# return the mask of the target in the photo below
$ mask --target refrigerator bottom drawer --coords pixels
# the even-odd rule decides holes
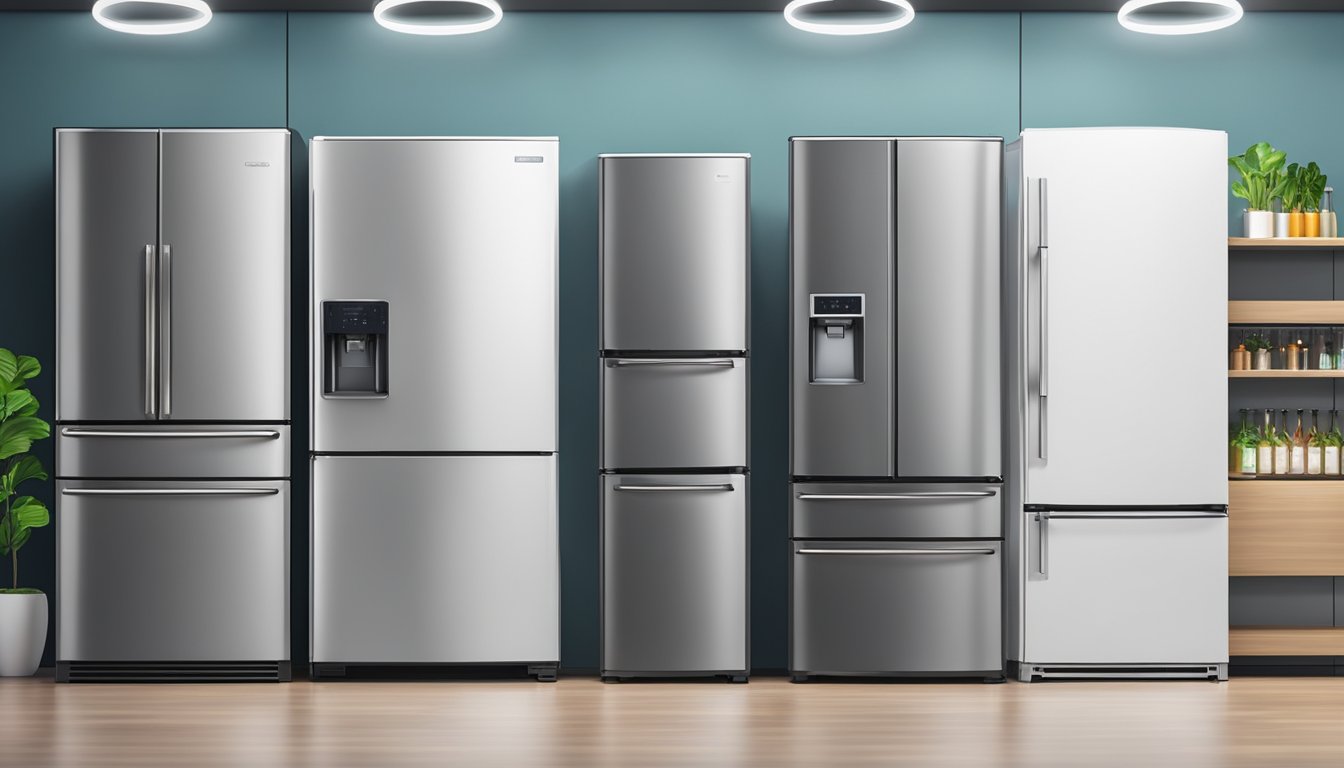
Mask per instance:
[[[1001,637],[1001,542],[996,540],[933,541],[922,540],[834,541],[793,541],[790,671],[796,674],[891,675],[998,674],[1003,668]]]

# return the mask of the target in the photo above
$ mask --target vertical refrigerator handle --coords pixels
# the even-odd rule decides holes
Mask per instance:
[[[156,416],[157,384],[157,365],[156,344],[157,318],[155,296],[155,246],[147,243],[144,247],[144,341],[145,345],[144,358],[144,412],[146,416],[152,418]]]
[[[1040,275],[1039,360],[1038,382],[1039,386],[1038,421],[1038,458],[1046,461],[1048,457],[1046,412],[1049,389],[1049,329],[1049,248],[1048,225],[1048,190],[1047,179],[1041,178],[1039,182],[1039,240]]]
[[[160,388],[160,418],[167,418],[171,412],[172,334],[172,254],[170,245],[164,244],[162,248],[159,271],[159,294]]]
[[[1035,519],[1038,526],[1039,549],[1038,568],[1038,572],[1042,578],[1048,579],[1048,532],[1049,512],[1043,512],[1035,514]]]

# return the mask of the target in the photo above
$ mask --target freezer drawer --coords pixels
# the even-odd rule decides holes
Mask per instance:
[[[901,484],[797,483],[791,485],[791,538],[999,538],[1002,534],[1002,487],[994,484]]]
[[[910,674],[1001,674],[1000,541],[825,540],[793,542],[790,670],[795,674],[901,675]]]
[[[747,359],[721,357],[717,358],[664,358],[648,359],[606,358],[601,361],[603,412],[603,468],[611,469],[747,467]]]
[[[1227,519],[1225,514],[1174,510],[1125,510],[1102,512],[1027,512],[1023,527],[1028,541],[1023,626],[1022,662],[1045,664],[1214,664],[1228,661]]]
[[[175,426],[147,424],[126,425],[62,425],[56,433],[57,468],[58,476],[68,478],[156,477],[167,478],[284,478],[290,476],[290,425],[203,425]]]
[[[312,658],[315,663],[514,663],[559,661],[559,592],[556,457],[548,456],[317,456],[313,461],[312,528]]]
[[[56,516],[58,545],[57,661],[246,661],[289,659],[289,483],[284,481],[131,482],[59,480]]]
[[[601,236],[600,251],[602,297],[602,348],[613,350],[691,350],[746,351],[748,342],[749,224],[748,181],[749,157],[743,156],[645,156],[603,157],[599,160]]]
[[[747,672],[747,478],[739,474],[713,475],[619,475],[603,477],[602,550],[603,674],[640,673],[690,674]]]

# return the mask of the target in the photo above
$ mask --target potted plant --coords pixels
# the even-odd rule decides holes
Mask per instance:
[[[33,441],[50,436],[50,425],[36,416],[38,403],[26,383],[40,373],[40,365],[34,357],[13,354],[9,349],[0,348],[0,510],[0,554],[10,558],[12,587],[0,590],[0,676],[30,676],[38,669],[46,640],[48,616],[47,597],[40,590],[19,588],[17,553],[29,539],[33,530],[49,524],[49,513],[44,504],[33,496],[18,496],[20,486],[29,480],[44,481],[48,477],[39,460],[28,452]]]
[[[1288,238],[1290,234],[1290,221],[1291,201],[1295,199],[1297,192],[1297,179],[1295,174],[1291,174],[1282,169],[1276,169],[1272,175],[1271,206],[1277,201],[1277,209],[1274,213],[1274,231],[1273,236],[1277,238]]]
[[[1320,219],[1319,212],[1320,204],[1327,182],[1327,176],[1322,173],[1317,163],[1311,162],[1299,170],[1298,180],[1300,203],[1304,213],[1304,221],[1303,236],[1310,237],[1320,237]]]
[[[1229,162],[1241,175],[1241,180],[1232,184],[1232,195],[1247,200],[1248,208],[1244,214],[1244,233],[1247,238],[1267,238],[1273,235],[1273,215],[1270,207],[1273,189],[1272,184],[1273,174],[1282,167],[1286,158],[1286,153],[1274,149],[1268,142],[1260,142],[1251,146],[1244,154],[1230,157]]]
[[[1262,334],[1251,334],[1245,341],[1245,346],[1252,356],[1252,363],[1251,368],[1255,370],[1270,370],[1270,349],[1271,345],[1267,337]]]
[[[1288,165],[1285,171],[1282,187],[1282,200],[1283,210],[1288,211],[1288,237],[1302,237],[1304,232],[1304,214],[1302,208],[1303,189],[1302,184],[1302,169],[1296,162]]]

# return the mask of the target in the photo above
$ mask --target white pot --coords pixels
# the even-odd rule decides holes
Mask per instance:
[[[1244,215],[1244,232],[1246,238],[1271,238],[1274,234],[1274,213],[1267,211],[1245,210]]]
[[[1273,213],[1274,219],[1274,232],[1273,236],[1276,238],[1289,238],[1289,213],[1285,212]]]
[[[45,594],[0,594],[0,676],[31,676],[38,670],[46,641],[48,617],[47,598]]]

